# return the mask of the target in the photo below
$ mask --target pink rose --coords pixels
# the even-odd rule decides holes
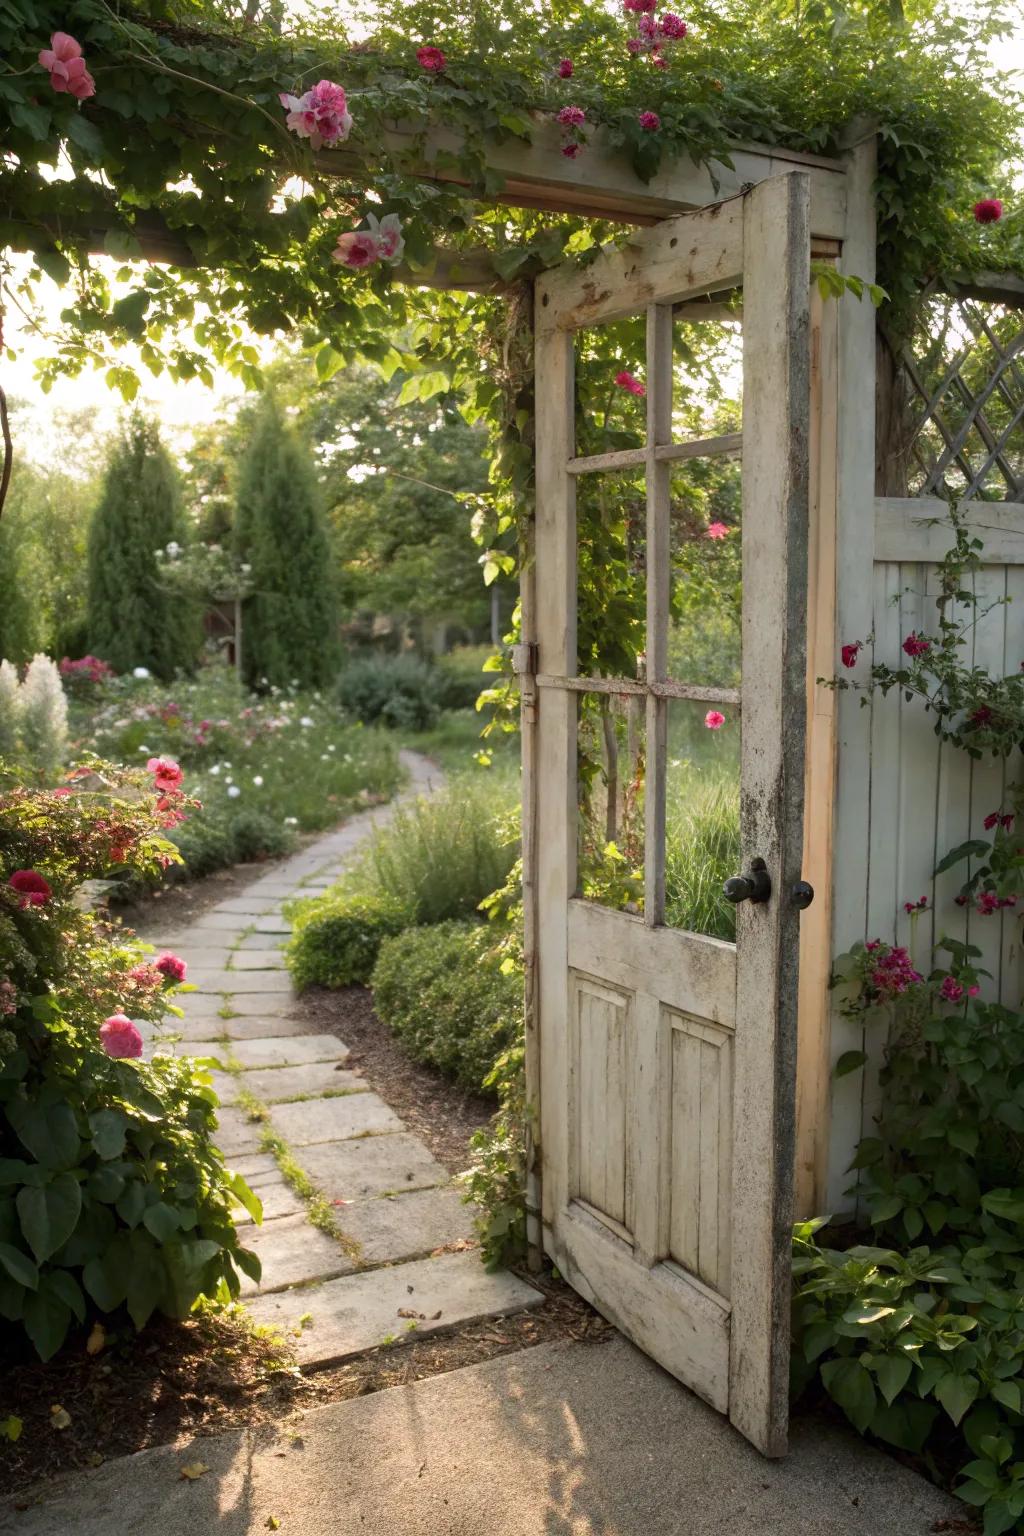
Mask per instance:
[[[1000,199],[992,198],[985,198],[974,205],[973,212],[975,220],[980,223],[992,223],[997,222],[1001,219],[1003,212],[1003,204]]]
[[[369,231],[355,231],[340,235],[331,257],[333,261],[354,270],[364,269],[374,264],[381,257],[377,241]]]
[[[324,146],[331,147],[347,138],[352,125],[352,119],[347,109],[346,93],[342,87],[334,82],[322,80],[300,97],[280,92],[279,99],[288,110],[286,125],[300,137],[309,138],[312,148],[318,149]]]
[[[650,111],[644,111],[639,114],[638,121],[643,131],[648,132],[656,132],[661,127],[661,120],[657,113]]]
[[[710,523],[706,531],[706,536],[713,541],[718,541],[723,540],[729,536],[731,529],[726,525],[719,521]]]
[[[660,34],[667,39],[676,40],[684,38],[687,34],[687,25],[676,15],[672,13],[664,13],[658,25]]]
[[[442,50],[433,46],[424,46],[417,49],[416,56],[417,60],[423,69],[429,73],[438,74],[446,70],[447,60]]]
[[[947,975],[943,980],[940,989],[940,996],[944,1001],[955,1004],[960,1002],[964,996],[964,988],[952,975]]]
[[[113,1058],[140,1058],[143,1052],[143,1039],[136,1025],[124,1014],[118,1013],[108,1018],[100,1028],[99,1034],[102,1047],[106,1054]]]
[[[183,983],[186,977],[187,967],[184,961],[170,952],[164,952],[159,955],[154,963],[154,968],[165,978],[174,983]]]
[[[630,371],[623,369],[616,374],[614,381],[617,386],[638,397],[646,396],[646,388]]]
[[[558,66],[557,73],[560,78],[569,78],[573,75],[574,67],[572,60],[566,58],[561,60]]]
[[[719,730],[725,723],[725,715],[716,710],[709,710],[706,715],[704,723],[707,729],[714,730]]]
[[[910,658],[916,658],[925,654],[930,650],[930,641],[923,637],[917,635],[916,631],[912,631],[903,642],[902,649]]]
[[[94,95],[96,91],[95,82],[85,65],[80,44],[69,34],[57,31],[51,36],[51,48],[40,51],[38,57],[40,65],[49,72],[51,86],[57,93],[69,93],[77,100],[82,101]]]
[[[582,145],[577,142],[569,142],[562,146],[561,152],[566,158],[575,159],[581,151]]]
[[[585,120],[585,110],[577,106],[570,105],[562,108],[557,115],[557,121],[563,126],[569,126],[573,127],[582,125]]]
[[[842,663],[845,668],[851,669],[856,665],[857,657],[862,646],[862,642],[845,643],[841,649]]]
[[[164,792],[177,790],[183,781],[183,771],[177,762],[167,757],[154,757],[147,760],[146,769],[154,775],[156,788]]]
[[[22,909],[43,906],[50,900],[52,893],[51,887],[47,880],[35,870],[17,870],[9,877],[8,886],[21,897],[19,904]]]

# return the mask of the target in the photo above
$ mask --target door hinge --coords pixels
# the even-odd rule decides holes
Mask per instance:
[[[519,676],[535,676],[538,669],[538,647],[536,643],[523,643],[511,646],[510,655],[513,674]]]

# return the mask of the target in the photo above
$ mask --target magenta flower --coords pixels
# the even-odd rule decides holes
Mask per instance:
[[[940,996],[944,1001],[954,1004],[960,1003],[965,994],[965,988],[952,976],[947,974],[942,983],[940,989]]]
[[[416,55],[417,60],[423,69],[429,73],[438,74],[444,71],[447,65],[446,56],[442,50],[433,46],[422,46],[417,50]]]
[[[341,234],[331,255],[332,261],[354,270],[364,269],[377,262],[381,254],[377,241],[370,231],[355,231]]]
[[[655,132],[660,129],[661,123],[659,115],[652,111],[644,111],[639,114],[638,120],[639,124],[643,131],[648,132]]]
[[[910,658],[916,658],[925,654],[929,651],[931,642],[913,632],[903,641],[902,649]]]
[[[714,710],[709,710],[705,717],[704,723],[706,728],[712,730],[720,730],[725,723],[725,716],[720,711]]]
[[[102,1047],[106,1054],[113,1058],[140,1058],[143,1052],[143,1039],[136,1025],[124,1014],[118,1013],[108,1018],[100,1028],[99,1033]]]
[[[990,707],[986,705],[982,705],[970,714],[968,723],[973,726],[980,727],[989,724],[993,717],[993,713]]]
[[[894,996],[903,994],[911,984],[920,982],[923,978],[913,967],[905,947],[896,946],[880,957],[870,978],[873,986],[881,996]]]
[[[572,77],[574,70],[573,61],[567,58],[561,60],[557,68],[557,73],[559,77],[564,79]]]
[[[664,57],[658,56],[658,51],[656,47],[651,60],[652,67],[663,69],[667,68],[667,61]]]
[[[630,37],[627,41],[627,49],[631,54],[635,55],[647,49],[648,45],[641,37]]]
[[[183,781],[183,771],[177,762],[167,757],[153,757],[147,760],[146,766],[148,771],[154,774],[156,788],[164,792],[177,790]]]
[[[557,115],[557,120],[563,127],[576,127],[582,125],[585,120],[585,110],[577,106],[570,105],[562,108]]]
[[[49,72],[50,84],[55,92],[71,94],[76,100],[81,101],[93,96],[96,91],[95,82],[85,65],[80,44],[69,34],[59,31],[51,35],[51,48],[40,51],[38,56],[39,64]]]
[[[856,664],[859,652],[862,647],[862,642],[845,643],[841,649],[841,656],[843,666],[848,669],[852,669]]]
[[[578,142],[570,142],[563,145],[561,150],[562,155],[571,159],[575,159],[579,154],[583,146]]]
[[[650,13],[655,10],[656,0],[624,0],[624,8],[627,12],[640,13]]]
[[[1003,204],[1001,200],[996,198],[987,198],[981,200],[974,205],[973,214],[976,221],[983,224],[995,223],[1001,219],[1003,212]]]
[[[332,146],[347,138],[352,125],[352,119],[347,109],[346,93],[341,86],[331,81],[322,80],[300,97],[280,92],[279,99],[288,110],[286,125],[300,137],[308,138],[313,149]]]
[[[676,15],[672,13],[665,13],[658,24],[658,29],[661,36],[670,40],[677,40],[687,37],[687,25]]]
[[[172,983],[183,983],[186,977],[187,967],[185,962],[171,952],[166,951],[161,953],[153,964],[155,969],[164,977]]]
[[[19,904],[22,909],[43,906],[51,899],[52,889],[48,881],[35,870],[24,869],[13,872],[8,881],[8,886],[20,896]]]
[[[916,902],[904,902],[904,910],[908,915],[918,911],[927,910],[928,900],[927,896],[923,896]]]
[[[1000,816],[999,812],[994,812],[989,814],[984,818],[983,825],[985,830],[992,830],[1000,823]]]
[[[637,397],[642,397],[646,395],[646,387],[629,371],[624,369],[615,374],[614,384]]]
[[[729,526],[719,521],[714,521],[707,526],[706,533],[706,537],[714,541],[718,541],[726,539],[732,531]]]
[[[639,16],[637,24],[637,30],[640,37],[653,44],[657,35],[657,26],[652,16],[646,14]]]

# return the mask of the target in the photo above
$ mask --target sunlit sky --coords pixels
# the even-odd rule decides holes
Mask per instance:
[[[10,401],[15,405],[19,452],[41,464],[58,452],[64,413],[86,413],[94,432],[105,433],[115,426],[123,409],[120,397],[107,386],[102,372],[87,372],[76,378],[60,378],[48,395],[44,395],[35,379],[35,361],[49,351],[46,342],[31,333],[12,306],[5,317],[5,340],[19,355],[2,361],[2,381]],[[155,378],[140,366],[141,385],[138,403],[156,414],[172,447],[185,447],[196,425],[233,409],[233,404],[244,396],[244,387],[224,372],[217,375],[212,389],[199,381],[177,382],[165,374]],[[1024,84],[1024,14],[1014,37],[993,49],[994,62]],[[55,313],[71,301],[71,294],[46,283]],[[266,357],[275,348],[255,340]]]

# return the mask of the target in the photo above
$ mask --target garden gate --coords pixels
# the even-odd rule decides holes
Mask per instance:
[[[796,170],[706,210],[665,221],[584,270],[555,270],[538,281],[535,307],[537,407],[535,876],[544,1244],[564,1276],[637,1343],[733,1421],[765,1453],[784,1449],[788,1371],[789,1253],[794,1167],[797,986],[804,779],[809,425],[810,187],[807,173]],[[724,688],[669,664],[670,472],[680,462],[737,451],[735,436],[673,442],[673,308],[740,289],[743,308],[743,688]],[[741,831],[745,871],[735,944],[667,925],[665,904],[666,781],[671,711],[680,705],[726,711],[735,730],[742,704]],[[646,486],[646,654],[638,677],[579,676],[576,641],[576,496],[586,478],[640,471]],[[610,696],[630,701],[634,732],[645,736],[643,914],[581,898],[578,876],[578,744],[582,718]],[[647,310],[647,438],[645,448],[581,457],[576,454],[573,376],[574,331]]]

